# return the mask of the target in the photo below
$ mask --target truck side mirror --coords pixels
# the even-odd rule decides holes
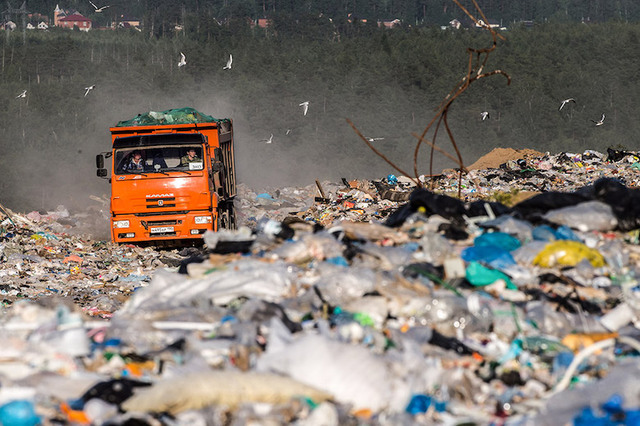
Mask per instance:
[[[97,176],[103,178],[107,176],[107,170],[104,168],[99,168],[97,171]]]
[[[103,169],[104,167],[104,157],[102,154],[98,154],[97,156],[96,154],[96,167],[99,169]]]

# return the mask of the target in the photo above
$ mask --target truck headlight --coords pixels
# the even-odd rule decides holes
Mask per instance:
[[[114,226],[114,228],[128,228],[130,225],[130,221],[128,220],[119,220],[113,222]]]
[[[211,216],[196,216],[195,219],[195,224],[202,224],[211,223],[212,219]]]

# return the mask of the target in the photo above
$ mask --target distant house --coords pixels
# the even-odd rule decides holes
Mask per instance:
[[[33,24],[29,22],[30,23],[27,23],[26,29],[28,30],[32,30],[36,28]]]
[[[0,26],[1,29],[6,30],[12,31],[16,29],[17,27],[17,25],[12,21],[9,21],[2,23]]]
[[[92,21],[89,19],[81,15],[76,13],[77,14],[72,14],[59,19],[58,18],[57,25],[58,27],[72,29],[76,27],[81,31],[89,31],[92,25]]]
[[[58,20],[64,17],[68,15],[67,14],[66,11],[60,8],[58,4],[56,4],[56,8],[54,10],[54,20],[53,24],[54,26],[58,26]]]
[[[454,19],[449,22],[449,26],[454,29],[460,29],[462,25],[462,24],[459,20],[454,18]]]
[[[42,21],[36,27],[40,30],[48,30],[49,26],[46,22]]]
[[[401,21],[398,19],[395,19],[391,20],[386,20],[378,21],[378,27],[393,28],[401,25]]]
[[[476,28],[486,28],[488,27],[496,29],[500,27],[500,23],[497,21],[490,19],[486,20],[489,22],[485,23],[483,20],[479,19],[475,24]]]
[[[265,18],[259,18],[252,23],[252,27],[256,27],[263,28],[271,27],[273,23],[271,19]]]
[[[123,28],[127,29],[131,28],[138,29],[140,28],[141,22],[139,18],[136,18],[125,15],[120,15],[112,24],[112,28]]]

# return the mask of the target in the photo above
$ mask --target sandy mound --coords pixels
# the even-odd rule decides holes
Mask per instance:
[[[527,159],[533,157],[540,157],[545,154],[531,149],[523,149],[517,150],[509,148],[494,148],[491,152],[481,157],[474,163],[466,168],[469,170],[480,169],[497,168],[502,164],[510,160]]]

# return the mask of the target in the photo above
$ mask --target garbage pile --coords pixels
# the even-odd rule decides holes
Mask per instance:
[[[27,214],[18,214],[3,207],[0,211],[0,294],[3,308],[9,307],[21,300],[33,300],[56,296],[71,301],[89,315],[106,318],[116,311],[136,288],[149,282],[156,268],[179,265],[183,257],[177,252],[159,252],[149,247],[119,246],[107,241],[108,217],[105,211],[94,207],[73,215],[62,205],[51,211],[33,211]],[[98,234],[104,239],[96,239]]]
[[[107,261],[119,266],[125,249],[142,270],[114,270],[114,276],[150,276],[135,283],[120,305],[104,317],[89,316],[83,308],[68,302],[68,287],[54,297],[16,300],[6,305],[0,330],[4,344],[0,350],[0,424],[56,423],[113,425],[138,424],[156,425],[271,424],[324,425],[361,424],[401,425],[418,424],[637,424],[640,413],[640,386],[635,378],[640,371],[640,305],[639,266],[640,190],[635,189],[639,168],[637,154],[611,150],[605,155],[591,151],[578,155],[566,153],[510,160],[494,168],[469,170],[460,181],[456,172],[446,173],[432,181],[420,176],[421,188],[411,179],[390,175],[378,181],[346,181],[257,193],[241,186],[238,196],[240,228],[204,234],[204,250],[185,253],[148,251],[126,246],[110,246]],[[90,258],[82,283],[99,280],[101,246],[110,243],[39,238],[25,225],[7,223],[2,221],[2,270],[13,271],[30,286],[45,285],[70,266],[63,260],[73,255]],[[23,270],[34,261],[48,275],[37,284],[7,259],[19,252]],[[452,188],[464,194],[461,199],[450,194]],[[172,266],[162,256],[180,260]],[[61,251],[54,258],[46,247]]]

